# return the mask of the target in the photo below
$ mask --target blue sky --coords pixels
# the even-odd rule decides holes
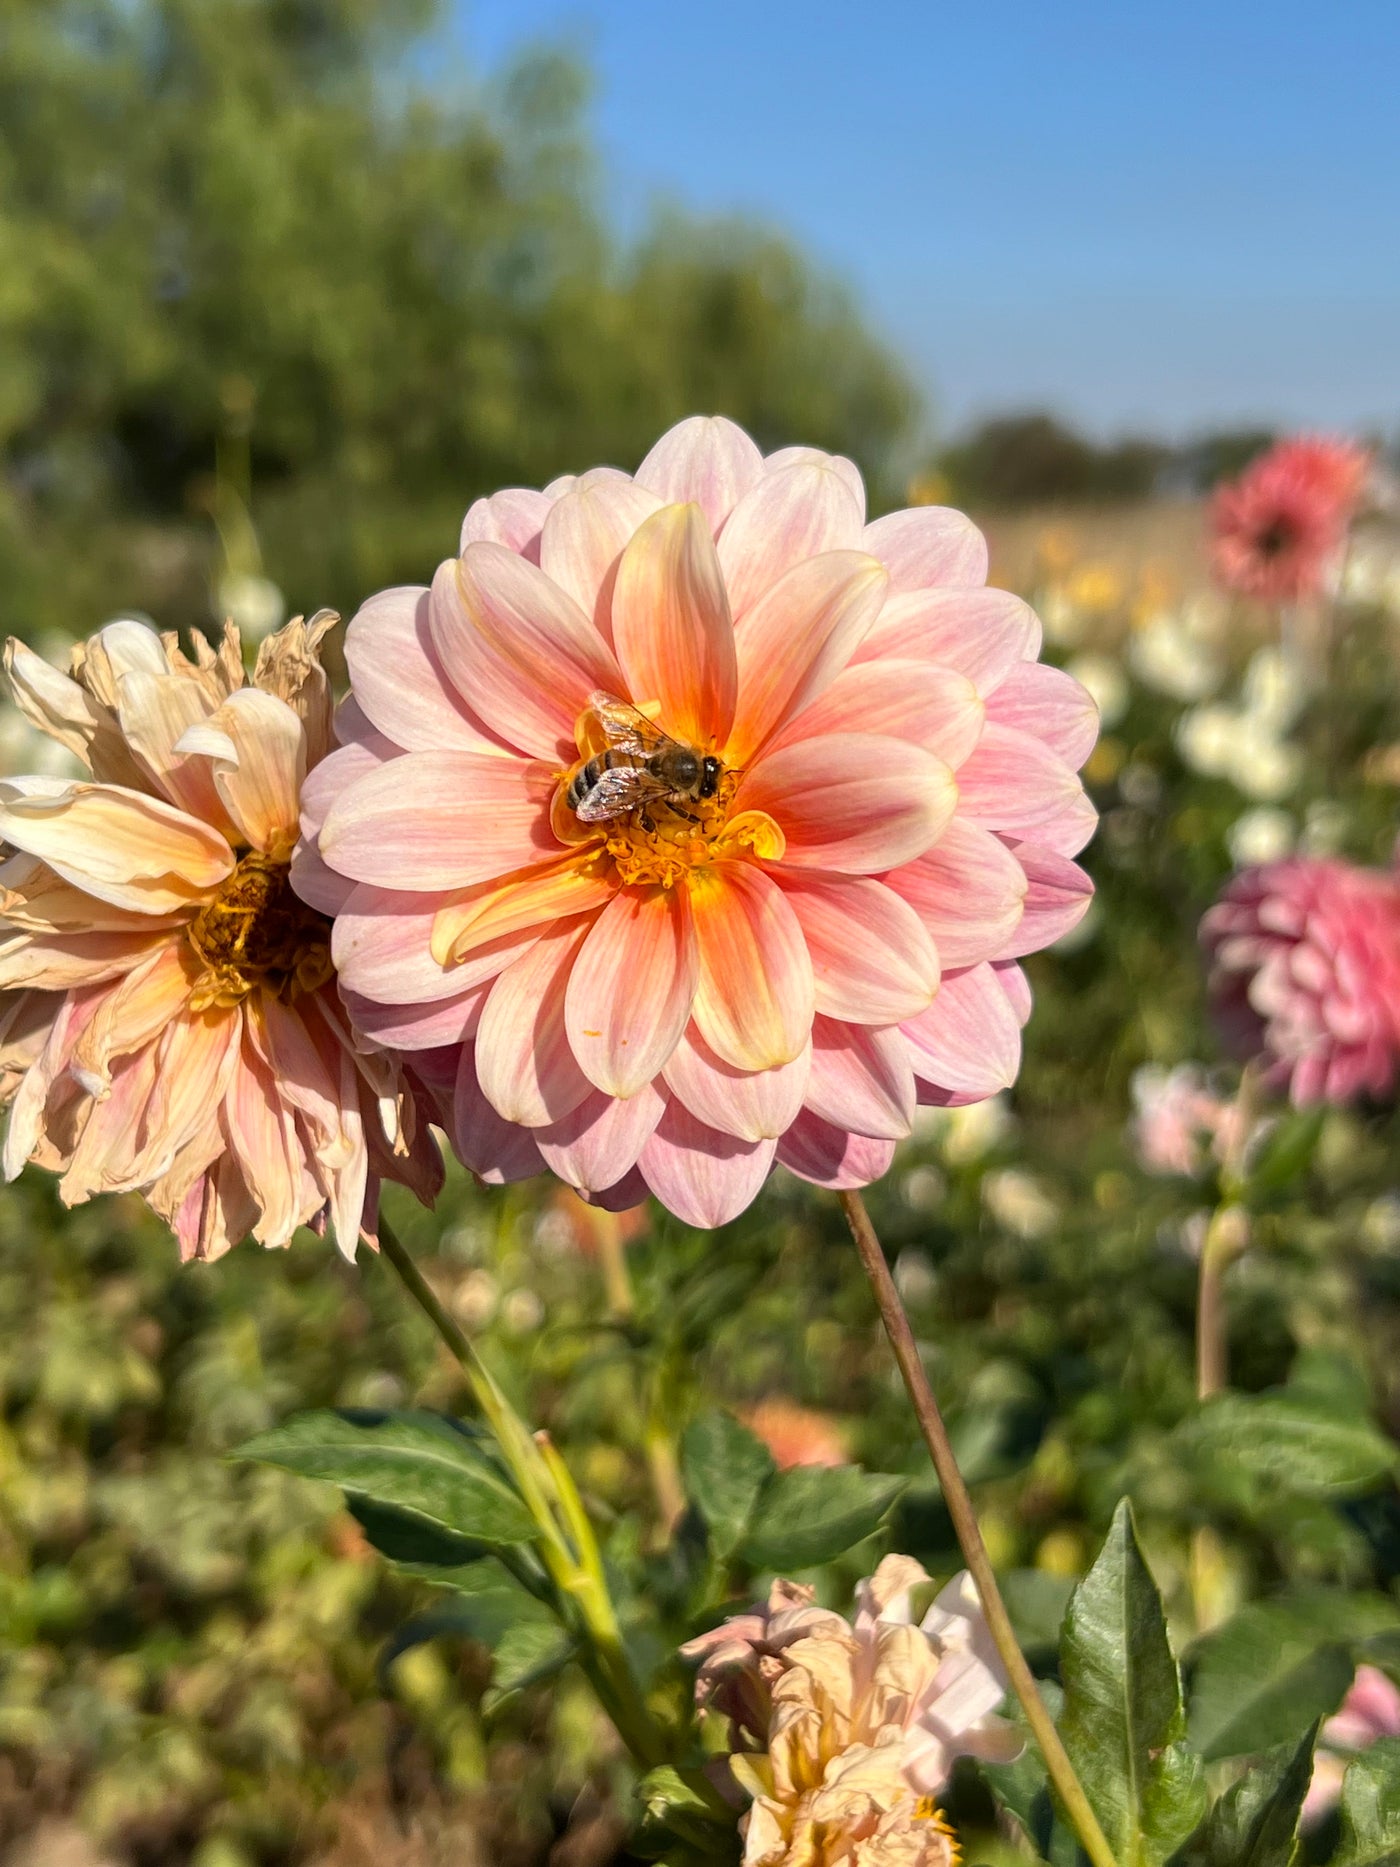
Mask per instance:
[[[587,58],[598,85],[593,117],[614,212],[632,225],[660,198],[709,211],[746,210],[788,230],[854,286],[871,317],[913,364],[944,427],[1010,406],[1049,405],[1103,433],[1142,424],[1169,434],[1236,418],[1355,427],[1400,425],[1400,0],[1142,5],[1065,0],[834,4],[819,0],[720,0],[655,6],[627,0],[455,0],[453,36],[475,66],[494,67],[525,42],[563,39]]]

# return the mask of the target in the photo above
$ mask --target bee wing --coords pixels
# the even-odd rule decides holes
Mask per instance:
[[[648,801],[671,795],[667,785],[642,766],[621,766],[606,770],[576,806],[576,815],[582,822],[600,822],[622,815]]]
[[[590,697],[589,707],[603,727],[610,747],[641,757],[650,756],[660,749],[675,743],[637,708],[613,695],[596,690]]]

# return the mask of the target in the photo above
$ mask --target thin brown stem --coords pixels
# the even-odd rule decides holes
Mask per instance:
[[[1095,1867],[1118,1867],[1112,1851],[1077,1776],[1013,1630],[938,1404],[926,1375],[911,1326],[863,1200],[856,1191],[838,1193],[936,1473],[964,1557],[979,1594],[989,1630],[1043,1758],[1051,1780],[1085,1850]]]

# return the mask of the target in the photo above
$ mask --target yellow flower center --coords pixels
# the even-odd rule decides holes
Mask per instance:
[[[289,999],[317,989],[332,976],[329,920],[301,900],[290,885],[289,864],[255,851],[246,855],[186,929],[188,942],[203,968],[191,998],[192,1010],[234,1005],[261,983]]]
[[[599,825],[593,833],[602,837],[600,854],[610,860],[622,885],[678,886],[697,868],[747,855],[775,861],[784,854],[785,839],[778,825],[763,811],[743,811],[730,815],[741,772],[722,772],[716,794],[713,798],[655,798]],[[565,800],[571,772],[562,773],[556,796],[555,821],[569,841],[577,842],[590,828],[579,823]]]

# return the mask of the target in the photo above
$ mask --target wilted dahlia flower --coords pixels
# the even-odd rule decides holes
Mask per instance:
[[[1372,461],[1367,451],[1351,443],[1319,437],[1302,437],[1280,443],[1251,463],[1237,479],[1218,488],[1211,505],[1213,565],[1221,584],[1244,595],[1275,601],[1296,601],[1321,593],[1339,564],[1346,533],[1365,488]]]
[[[933,1800],[945,1787],[957,1755],[1007,1762],[1022,1749],[1016,1730],[994,1714],[1007,1686],[971,1580],[964,1571],[941,1592],[918,1626],[912,1624],[911,1592],[929,1579],[918,1562],[890,1555],[859,1589],[855,1621],[812,1605],[811,1590],[776,1581],[766,1608],[732,1618],[682,1650],[701,1661],[695,1692],[702,1715],[728,1719],[729,1774],[751,1803],[742,1823],[745,1867],[950,1867],[958,1852]]]
[[[1213,1006],[1227,1040],[1243,1057],[1258,1057],[1266,1064],[1265,1082],[1288,1092],[1296,1105],[1346,1102],[1364,1093],[1380,1097],[1392,1091],[1400,1058],[1400,881],[1392,874],[1359,868],[1342,861],[1296,857],[1247,870],[1236,876],[1202,921],[1201,936],[1210,961]]]
[[[859,1186],[882,1173],[919,1100],[948,1104],[990,1096],[1014,1079],[1029,996],[1016,960],[1075,924],[1091,886],[1073,862],[1095,820],[1075,773],[1096,736],[1094,706],[1075,681],[1035,662],[1041,632],[1024,602],[987,587],[984,540],[959,513],[923,507],[866,524],[862,480],[850,461],[799,448],[765,457],[732,422],[693,418],[665,435],[632,478],[609,468],[480,501],[466,514],[460,557],[440,566],[432,587],[391,590],[365,604],[348,631],[355,738],[315,778],[321,870],[301,884],[337,916],[332,950],[363,1029],[401,1046],[463,1045],[455,1083],[455,1141],[467,1165],[488,1180],[520,1179],[547,1165],[587,1195],[621,1206],[652,1192],[690,1223],[717,1225],[749,1204],[775,1160],[822,1186]]]
[[[326,613],[306,625],[298,618],[261,647],[252,684],[246,682],[237,630],[230,625],[217,654],[197,635],[195,660],[139,622],[115,622],[75,651],[70,679],[12,640],[5,657],[17,704],[29,719],[89,765],[92,782],[28,776],[0,781],[0,1095],[10,1106],[3,1170],[12,1179],[29,1160],[61,1172],[60,1195],[71,1206],[98,1192],[140,1191],[176,1231],[184,1257],[215,1257],[250,1232],[266,1245],[286,1244],[296,1226],[328,1217],[346,1254],[373,1219],[380,1175],[401,1179],[431,1197],[441,1166],[397,1064],[353,1042],[333,978],[328,921],[294,894],[289,879],[303,777],[331,746],[331,701],[316,649],[334,617]]]

